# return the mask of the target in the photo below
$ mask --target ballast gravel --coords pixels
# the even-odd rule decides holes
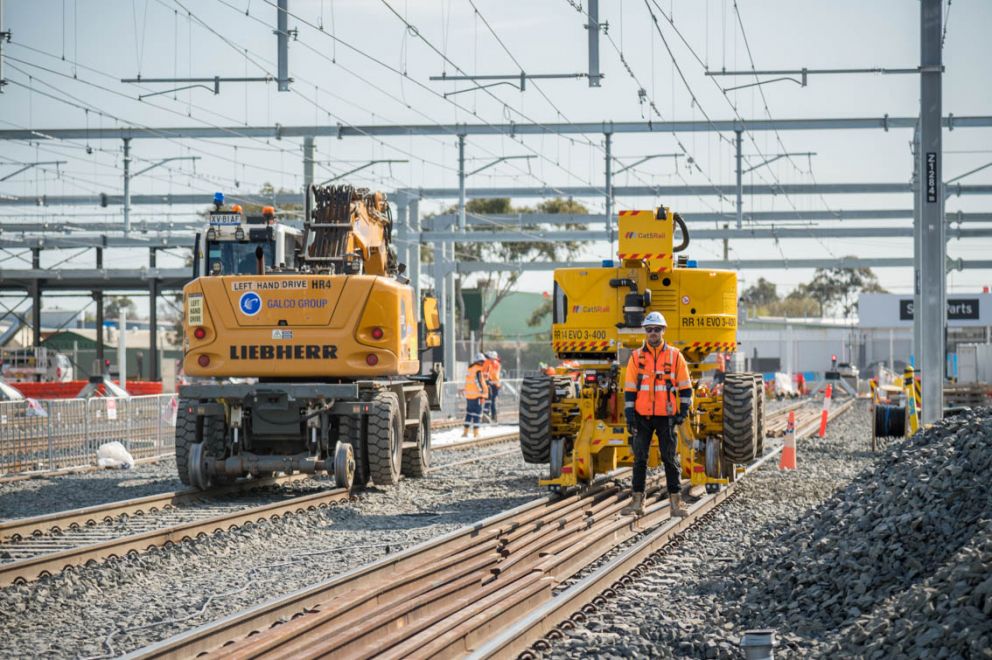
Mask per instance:
[[[680,544],[642,573],[634,583],[570,631],[544,655],[552,657],[676,657],[721,658],[744,657],[738,641],[745,630],[767,628],[777,630],[778,657],[902,657],[953,658],[992,657],[992,496],[987,484],[992,462],[992,410],[986,409],[948,419],[908,441],[892,440],[882,452],[869,452],[870,430],[867,406],[863,403],[831,424],[827,439],[798,442],[799,472],[782,472],[767,464],[739,484],[736,495],[716,510],[714,518],[687,531]]]
[[[96,470],[31,478],[0,483],[0,520],[42,515],[73,508],[79,508],[184,489],[177,476],[174,458],[164,458],[157,462],[139,464],[128,470]]]
[[[396,488],[370,489],[351,502],[251,525],[125,558],[79,568],[29,583],[0,588],[0,657],[108,657],[123,654],[196,626],[312,584],[544,495],[537,485],[542,467],[526,465],[517,454],[458,465],[416,480],[403,480]],[[493,454],[497,446],[434,455],[434,463]]]

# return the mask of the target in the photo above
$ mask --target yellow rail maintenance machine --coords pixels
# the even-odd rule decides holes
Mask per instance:
[[[443,374],[439,364],[422,367],[420,353],[441,344],[436,300],[428,295],[417,301],[391,246],[392,219],[385,195],[347,186],[309,187],[301,252],[277,265],[266,259],[264,245],[255,246],[256,272],[226,275],[221,268],[210,269],[185,286],[184,371],[202,381],[181,388],[176,433],[176,459],[180,480],[200,488],[246,475],[265,476],[277,472],[332,472],[339,486],[397,483],[401,473],[414,478],[426,475],[430,458],[431,409],[440,409]]]
[[[688,364],[693,384],[693,404],[687,419],[678,429],[678,449],[684,477],[712,492],[735,478],[737,465],[746,465],[763,453],[764,411],[761,374],[726,373],[724,383],[715,383],[708,373],[716,369],[715,354],[737,351],[737,281],[736,272],[695,268],[695,263],[678,254],[687,248],[690,236],[681,216],[662,206],[655,211],[624,211],[619,214],[619,264],[608,260],[602,267],[557,269],[554,274],[552,345],[557,357],[569,366],[549,375],[530,376],[523,381],[520,402],[520,443],[525,462],[550,464],[550,476],[540,482],[555,491],[589,483],[594,477],[634,463],[624,418],[624,372],[631,351],[645,342],[641,322],[649,311],[660,311],[669,323],[665,339],[681,350]],[[649,458],[649,468],[660,465],[659,449],[654,439]],[[676,231],[682,236],[679,245],[674,245]]]

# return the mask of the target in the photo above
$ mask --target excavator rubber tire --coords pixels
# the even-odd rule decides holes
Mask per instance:
[[[182,485],[191,485],[188,467],[188,454],[190,445],[196,442],[196,417],[195,412],[189,412],[191,402],[187,399],[180,399],[178,403],[176,423],[175,442],[175,456],[178,475]]]
[[[401,472],[401,464],[403,424],[399,414],[399,404],[396,394],[384,391],[376,393],[372,400],[376,404],[374,413],[368,414],[367,431],[367,448],[370,478],[377,486],[390,486],[398,483]]]
[[[547,464],[550,460],[551,434],[551,412],[554,391],[552,378],[546,375],[526,376],[521,386],[519,407],[520,445],[523,457],[526,463],[537,464]]]
[[[358,416],[343,415],[339,419],[338,436],[340,442],[346,442],[352,446],[355,464],[354,486],[363,487],[367,486],[370,481],[366,448],[361,439],[362,417]]]
[[[404,448],[402,454],[402,475],[413,478],[422,478],[428,473],[430,466],[431,440],[431,426],[429,400],[426,393],[422,391],[413,396],[416,403],[412,400],[407,406],[414,406],[420,410],[418,425],[406,429],[404,440],[408,443],[413,443],[417,446]]]
[[[192,444],[201,441],[197,437],[197,416],[195,412],[190,410],[196,403],[188,399],[180,399],[177,410],[175,445],[175,453],[178,476],[184,485],[191,485],[188,466],[189,450]],[[219,417],[210,416],[204,419],[202,437],[207,455],[217,458],[224,458],[226,454],[224,420]],[[231,477],[214,477],[213,482],[217,484],[231,482]]]
[[[742,374],[727,374],[723,392],[723,452],[726,459],[737,464],[749,464],[754,460],[756,447],[755,435],[757,430],[755,415],[757,406],[755,400],[755,385],[753,375],[749,373]]]
[[[764,454],[765,422],[764,412],[765,408],[764,383],[764,379],[760,373],[754,373],[756,388],[755,398],[756,404],[756,453],[755,451],[756,458],[760,458]]]

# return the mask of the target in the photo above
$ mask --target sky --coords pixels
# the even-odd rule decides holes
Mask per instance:
[[[0,99],[0,128],[88,128],[134,126],[352,125],[675,120],[915,116],[919,106],[918,75],[811,75],[805,87],[786,80],[724,93],[723,88],[755,79],[705,76],[707,70],[888,67],[911,68],[919,64],[919,2],[897,0],[812,2],[804,0],[603,0],[599,18],[610,25],[600,41],[602,87],[592,88],[581,78],[529,81],[525,92],[506,84],[446,96],[471,84],[429,80],[437,75],[587,72],[587,0],[419,0],[289,0],[291,92],[277,92],[274,82],[222,83],[219,95],[202,87],[170,92],[181,84],[123,83],[120,79],[139,77],[262,77],[276,74],[275,1],[263,0],[7,0],[3,25],[13,36],[3,48],[6,84]],[[295,191],[303,188],[301,140],[235,138],[204,140],[134,140],[135,170],[166,158],[177,158],[132,180],[132,193],[203,193],[204,205],[191,207],[136,206],[132,220],[192,219],[218,189],[232,195],[255,191],[265,183]],[[744,155],[751,166],[783,152],[805,155],[781,159],[744,175],[744,183],[907,182],[911,175],[910,130],[756,132],[745,134]],[[468,179],[468,186],[603,186],[604,136],[499,136],[469,137],[465,152],[470,170],[503,156],[532,156],[506,161]],[[378,159],[407,162],[376,165],[348,177],[349,182],[387,191],[408,187],[457,187],[457,144],[454,136],[317,138],[318,181]],[[0,183],[0,196],[122,193],[122,141],[87,140],[6,142],[0,146],[0,178],[27,162],[66,161],[33,168]],[[615,135],[612,146],[615,170],[651,154],[684,153],[685,158],[654,158],[615,177],[614,185],[714,185],[732,191],[735,177],[733,134],[706,133]],[[956,0],[945,5],[943,114],[991,116],[992,4],[984,0]],[[783,241],[744,240],[730,243],[731,259],[912,255],[910,239],[804,239]],[[792,211],[912,207],[911,196],[903,195],[745,196],[744,211]],[[944,130],[945,179],[992,162],[992,129]],[[0,206],[0,229],[4,222],[82,221],[122,222],[121,208]],[[678,196],[669,200],[617,197],[617,209],[653,208],[660,202],[686,212],[733,211],[734,198]],[[764,276],[785,292],[813,276],[808,269],[742,270],[742,286]],[[990,271],[968,270],[948,274],[949,292],[973,291],[992,282]],[[989,258],[992,238],[949,241],[948,254],[955,258]],[[45,251],[42,267],[93,267],[93,253]],[[881,285],[895,292],[911,292],[910,269],[878,269]],[[146,250],[107,250],[105,263],[137,267],[148,263]],[[987,195],[949,198],[947,211],[990,211]],[[690,256],[713,260],[722,254],[720,242],[698,240],[689,249]],[[520,281],[523,290],[549,290],[551,273],[528,273]],[[0,269],[27,267],[23,253],[0,252]],[[46,306],[82,307],[86,299],[46,298]],[[588,246],[586,258],[610,257],[606,241]],[[962,183],[992,183],[991,168],[968,176]],[[604,212],[603,195],[580,199],[592,212]],[[457,200],[425,201],[421,210],[433,213]],[[21,296],[0,286],[0,303],[10,306]],[[178,266],[183,255],[160,254],[159,266]]]

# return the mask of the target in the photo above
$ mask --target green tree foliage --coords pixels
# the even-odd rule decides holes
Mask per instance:
[[[767,306],[779,301],[779,297],[776,290],[776,285],[770,282],[761,276],[757,282],[745,290],[741,296],[741,301],[748,305],[759,307]]]
[[[742,293],[741,302],[756,309],[758,315],[792,317],[821,316],[838,311],[843,317],[851,317],[857,310],[857,295],[862,292],[886,292],[878,283],[877,276],[868,268],[856,269],[837,267],[828,269],[817,269],[811,281],[800,285],[782,299],[778,296],[775,285],[762,278]]]
[[[128,296],[115,296],[108,298],[105,305],[104,314],[105,319],[110,320],[114,320],[119,318],[123,309],[128,319],[135,319],[137,316],[137,309],[135,304]]]
[[[851,317],[857,311],[857,295],[862,292],[886,292],[880,285],[876,276],[870,268],[864,267],[855,269],[837,267],[828,269],[817,269],[811,282],[796,287],[804,296],[819,302],[821,316],[832,310],[839,311],[843,317]]]
[[[539,240],[523,242],[500,242],[499,237],[500,225],[478,226],[472,230],[476,233],[492,234],[492,240],[481,240],[468,244],[459,244],[456,253],[456,260],[507,264],[542,261],[564,261],[576,257],[581,249],[581,243],[574,241]],[[513,207],[509,198],[490,198],[486,199],[473,199],[466,203],[466,213],[470,215],[503,215],[536,213],[555,214],[588,215],[588,208],[574,200],[557,198],[544,201],[534,207]],[[490,272],[477,277],[476,286],[483,291],[483,315],[479,322],[481,343],[485,342],[485,323],[494,308],[511,292],[521,276],[521,272]],[[551,233],[560,228],[582,230],[586,228],[585,223],[576,222],[553,226],[538,223],[512,224],[516,230]],[[457,207],[451,207],[444,213],[457,213]]]

